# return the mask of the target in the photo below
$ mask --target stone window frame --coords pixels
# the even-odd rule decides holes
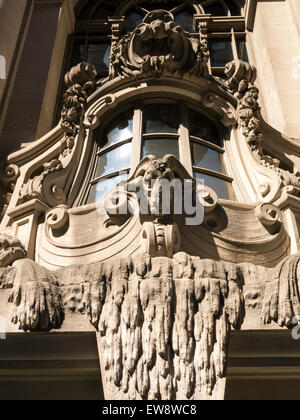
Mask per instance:
[[[229,23],[226,29],[230,28],[230,31],[212,32],[208,33],[208,40],[210,45],[210,40],[216,40],[220,39],[220,41],[228,40],[231,44],[232,54],[232,60],[238,60],[244,58],[239,55],[238,49],[237,40],[241,40],[245,42],[245,45],[247,45],[246,35],[247,35],[245,31],[236,31],[231,23]],[[212,75],[222,77],[224,76],[225,66],[219,67],[214,67],[212,64],[212,59],[210,53],[209,62]],[[249,61],[249,53],[246,46],[246,51]]]
[[[178,136],[179,150],[179,160],[191,176],[198,174],[202,174],[223,180],[228,183],[229,191],[229,199],[236,200],[233,185],[234,180],[231,176],[227,175],[228,169],[225,159],[223,161],[225,172],[221,173],[208,168],[197,167],[192,164],[192,156],[191,143],[194,142],[201,144],[209,149],[217,151],[224,156],[226,155],[225,141],[229,138],[228,129],[221,124],[216,117],[199,106],[186,100],[187,99],[174,98],[145,98],[136,102],[128,103],[109,115],[104,124],[96,129],[91,133],[93,144],[85,179],[84,179],[77,202],[79,206],[91,204],[88,200],[91,186],[97,182],[109,179],[117,178],[120,173],[127,172],[129,178],[131,176],[142,158],[142,145],[144,137],[158,137],[162,136],[166,138]],[[179,107],[179,129],[177,134],[161,133],[143,134],[143,107],[149,105],[155,105],[175,105]],[[100,146],[95,142],[94,136],[97,131],[97,138],[103,138],[109,126],[123,114],[132,109],[133,121],[133,130],[132,137],[100,150]],[[94,177],[99,158],[114,149],[128,143],[132,143],[130,167],[111,172],[99,177]],[[204,139],[191,136],[189,132],[189,110],[196,112],[203,118],[207,118],[217,129],[223,146],[221,147]]]

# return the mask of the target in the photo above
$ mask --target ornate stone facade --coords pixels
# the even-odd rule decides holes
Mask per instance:
[[[85,317],[97,333],[105,399],[161,400],[186,399],[223,399],[231,331],[246,328],[251,330],[289,328],[295,325],[295,317],[300,315],[300,263],[299,216],[300,201],[299,145],[295,139],[282,135],[266,123],[262,114],[256,67],[240,59],[231,60],[224,69],[228,80],[212,75],[208,36],[209,21],[201,11],[204,6],[200,0],[194,19],[197,29],[193,34],[185,31],[166,7],[148,12],[132,31],[124,34],[122,19],[110,18],[112,34],[110,62],[107,77],[99,78],[94,66],[85,62],[76,65],[66,74],[60,121],[57,126],[41,138],[9,155],[1,177],[0,274],[1,313],[5,316],[9,331],[40,332],[77,331],[76,320]],[[204,121],[217,121],[224,148],[215,144],[211,150],[223,154],[227,175],[206,168],[201,172],[191,157],[191,145],[197,136],[187,131],[188,117],[178,123],[180,134],[168,133],[166,138],[178,141],[178,156],[171,154],[142,156],[142,149],[148,139],[163,143],[166,132],[150,133],[143,131],[143,123],[135,117],[131,135],[121,140],[122,145],[132,143],[131,164],[126,181],[118,184],[99,200],[88,203],[80,199],[88,190],[93,176],[100,179],[102,166],[108,165],[108,154],[114,150],[114,142],[101,143],[112,120],[138,103],[133,114],[142,116],[149,104],[158,108],[164,103],[180,105],[180,116],[184,115],[183,103],[201,111]],[[231,183],[237,200],[221,199],[215,188],[198,184],[198,173]],[[176,195],[176,185],[189,186],[189,202],[195,213],[188,212],[183,191],[180,204]],[[195,216],[197,205],[202,209],[202,222],[195,224],[186,222]],[[163,194],[166,181],[172,186],[166,201]],[[196,143],[209,148],[207,137]],[[123,120],[118,130],[125,129]]]

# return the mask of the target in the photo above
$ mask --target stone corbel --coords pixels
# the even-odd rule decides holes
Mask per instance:
[[[47,331],[62,327],[65,317],[77,312],[86,315],[98,332],[102,354],[101,363],[104,374],[103,379],[106,399],[148,400],[197,399],[209,400],[215,397],[215,393],[226,375],[230,329],[240,329],[250,311],[253,324],[262,326],[273,323],[281,327],[291,327],[295,324],[294,317],[300,313],[300,255],[296,254],[285,259],[275,268],[260,267],[253,264],[234,264],[198,258],[182,253],[176,253],[173,258],[159,257],[151,258],[147,253],[104,263],[71,266],[52,272],[27,259],[16,260],[7,268],[1,268],[0,288],[12,290],[9,300],[12,304],[12,322],[25,331]],[[5,241],[5,247],[15,246],[14,240]]]

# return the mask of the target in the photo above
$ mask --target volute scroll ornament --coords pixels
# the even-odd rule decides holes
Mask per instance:
[[[275,206],[271,204],[266,203],[262,203],[264,204],[260,204],[255,210],[255,213],[258,218],[262,224],[264,226],[269,230],[270,230],[272,234],[278,233],[279,230],[281,226],[281,219],[282,215],[280,210]]]
[[[20,170],[18,166],[14,164],[10,164],[3,169],[0,173],[0,221],[5,213],[9,205],[13,193],[15,188],[16,182],[20,174]]]
[[[60,124],[64,133],[58,144],[56,156],[50,160],[40,164],[40,167],[35,169],[26,175],[26,180],[19,191],[19,197],[18,204],[24,203],[36,198],[51,208],[56,206],[65,204],[67,199],[65,188],[68,176],[72,168],[72,153],[75,143],[75,139],[79,132],[83,117],[85,106],[88,96],[93,91],[95,78],[97,73],[94,66],[83,62],[72,68],[65,76],[65,82],[67,89],[63,97],[63,106]]]
[[[68,223],[69,219],[68,207],[66,206],[60,206],[58,207],[50,210],[46,215],[46,224],[54,231],[58,230],[64,227]]]

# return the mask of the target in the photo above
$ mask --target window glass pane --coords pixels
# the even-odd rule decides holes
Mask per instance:
[[[84,42],[75,42],[74,45],[73,49],[73,53],[71,62],[71,66],[74,66],[78,64],[83,61],[84,61],[85,57],[84,56],[85,45]]]
[[[107,4],[109,3],[103,4],[103,1],[102,4],[100,4],[98,8],[93,14],[93,19],[104,19],[110,16],[113,16],[115,11],[115,9],[113,5],[111,4],[112,5]]]
[[[206,6],[204,9],[206,14],[210,14],[213,16],[227,16],[227,10],[226,12],[223,6],[219,4],[216,4],[212,6]]]
[[[179,147],[178,140],[176,139],[166,139],[156,138],[158,139],[144,140],[143,145],[143,158],[147,155],[154,155],[158,158],[161,158],[169,154],[175,155],[179,160]]]
[[[241,39],[236,39],[237,47],[238,51],[238,55],[240,59],[246,62],[250,62],[249,61],[246,44],[245,40]]]
[[[223,199],[235,200],[235,198],[233,190],[231,183],[219,178],[200,173],[196,172],[195,171],[194,176],[194,177],[198,179],[203,180],[204,184],[205,185],[213,189],[216,193],[218,197],[218,198]]]
[[[212,67],[225,67],[225,65],[229,62],[233,60],[233,53],[232,48],[231,39],[227,39],[229,40],[210,40],[210,47],[211,61]]]
[[[189,111],[189,132],[191,136],[197,137],[215,144],[219,146],[222,146],[218,130],[213,123],[203,116],[193,111]]]
[[[132,112],[124,114],[115,122],[109,128],[105,137],[105,143],[100,146],[102,147],[107,147],[125,140],[132,138],[133,134],[133,123]],[[101,140],[102,139],[96,139]]]
[[[223,158],[222,154],[212,149],[206,147],[198,143],[192,142],[191,141],[192,157],[193,166],[199,167],[212,170],[221,173],[226,174],[223,162]]]
[[[101,71],[105,71],[109,69],[110,63],[110,55],[111,47],[109,43],[89,43],[88,48],[86,61],[91,64],[93,64],[98,72]]]
[[[128,143],[100,156],[98,158],[95,177],[96,178],[100,177],[115,171],[119,171],[130,167],[131,157],[131,151],[132,147],[131,143]]]
[[[193,17],[191,13],[187,12],[182,12],[175,16],[176,23],[177,22],[185,31],[190,32],[194,32],[193,21]]]
[[[97,203],[102,201],[106,193],[113,189],[116,185],[120,183],[120,182],[128,179],[128,174],[123,174],[118,176],[107,179],[104,179],[95,184],[91,185],[90,190],[87,201],[87,204],[93,203],[97,202]]]
[[[231,0],[227,1],[227,3],[230,10],[232,16],[241,16],[241,7],[237,5],[235,1]]]
[[[125,27],[126,33],[132,32],[142,21],[144,17],[139,13],[137,12],[133,12],[126,17]]]
[[[177,133],[179,128],[179,124],[178,109],[176,106],[168,105],[156,105],[152,106],[146,106],[143,115],[143,131],[145,134],[156,133]]]

